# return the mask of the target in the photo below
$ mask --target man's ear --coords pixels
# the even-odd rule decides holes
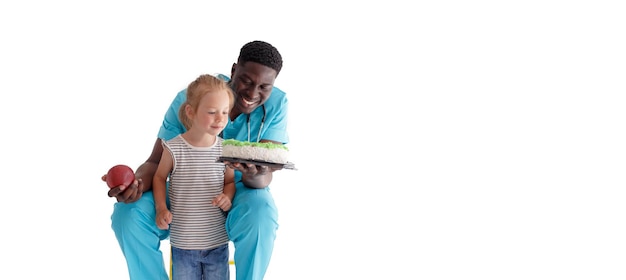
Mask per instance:
[[[231,70],[231,79],[233,78],[235,73],[237,64],[235,63],[233,63]]]

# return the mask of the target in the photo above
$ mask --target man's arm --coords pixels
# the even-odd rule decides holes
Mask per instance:
[[[135,174],[137,178],[141,178],[143,182],[141,189],[143,193],[152,189],[152,181],[156,172],[163,153],[163,148],[161,140],[157,138],[153,147],[152,153],[149,157],[143,164],[139,166]]]

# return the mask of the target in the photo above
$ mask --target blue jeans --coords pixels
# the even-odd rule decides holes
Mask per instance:
[[[229,265],[229,248],[227,244],[215,248],[206,250],[188,250],[172,247],[172,280],[230,280]]]

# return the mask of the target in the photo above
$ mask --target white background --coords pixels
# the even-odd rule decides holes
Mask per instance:
[[[125,263],[109,224],[113,202],[100,178],[111,165],[122,163],[136,167],[148,157],[165,111],[175,94],[201,73],[228,73],[242,45],[251,40],[265,40],[278,47],[284,58],[284,67],[275,83],[290,97],[290,150],[298,171],[286,170],[276,174],[272,188],[281,217],[275,251],[266,279],[626,279],[625,175],[625,84],[626,71],[625,10],[614,1],[434,1],[412,3],[408,1],[284,1],[225,1],[225,5],[206,1],[61,1],[5,1],[0,4],[0,78],[3,161],[2,244],[2,270],[5,275],[23,274],[15,279],[58,277],[65,279],[127,279]]]

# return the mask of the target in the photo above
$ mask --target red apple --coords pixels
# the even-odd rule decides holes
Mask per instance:
[[[121,165],[116,165],[111,168],[108,172],[106,176],[106,181],[107,185],[111,188],[117,187],[121,185],[128,186],[135,180],[135,175],[133,170],[129,166],[120,164]]]

